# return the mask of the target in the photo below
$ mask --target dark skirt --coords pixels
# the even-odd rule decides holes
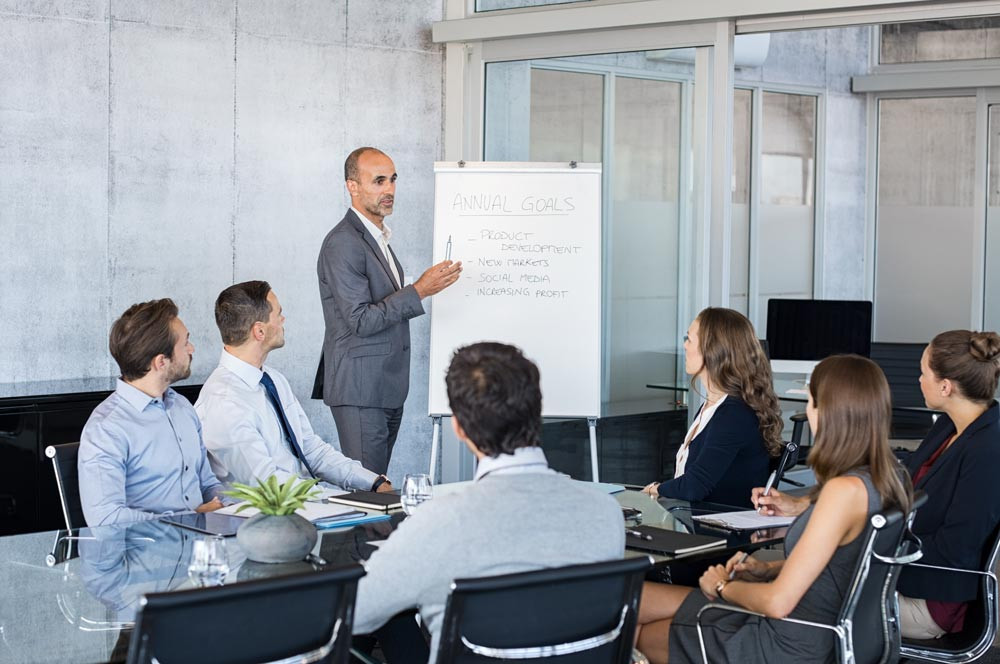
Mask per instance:
[[[825,630],[784,623],[742,613],[719,611],[710,611],[702,616],[702,630],[706,655],[710,664],[729,663],[743,663],[776,664],[780,662],[796,662],[825,663],[834,661],[834,640]],[[669,640],[669,663],[674,664],[701,664],[702,659],[696,625],[698,611],[710,601],[697,589],[685,599],[672,622]]]

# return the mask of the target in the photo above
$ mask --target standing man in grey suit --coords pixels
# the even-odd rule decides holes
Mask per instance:
[[[345,181],[352,203],[343,220],[328,233],[321,247],[317,267],[320,293],[326,327],[324,342],[323,401],[331,408],[344,454],[360,461],[364,467],[378,474],[386,472],[397,435],[408,390],[410,355],[409,319],[425,313],[421,301],[456,282],[462,265],[446,260],[427,269],[414,284],[404,287],[403,270],[389,244],[391,233],[383,221],[393,210],[397,174],[392,159],[376,148],[364,147],[354,150],[345,160]]]

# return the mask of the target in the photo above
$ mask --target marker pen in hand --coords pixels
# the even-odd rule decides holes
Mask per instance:
[[[452,237],[450,234],[446,245],[445,260],[451,260],[452,242]]]

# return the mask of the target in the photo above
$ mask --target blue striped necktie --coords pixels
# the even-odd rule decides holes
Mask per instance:
[[[313,478],[317,477],[306,458],[301,449],[290,425],[280,401],[274,382],[267,372],[263,372],[260,383],[264,386],[266,393],[278,416],[279,423],[283,429],[285,437],[289,444],[293,453],[305,466]]]

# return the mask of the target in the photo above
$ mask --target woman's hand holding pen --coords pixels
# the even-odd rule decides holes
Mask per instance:
[[[726,562],[725,569],[729,579],[734,579],[759,582],[767,580],[770,576],[770,566],[766,563],[758,560],[743,553],[736,553]]]
[[[770,516],[796,516],[805,511],[809,504],[809,497],[792,497],[773,488],[765,495],[765,487],[757,487],[752,490],[751,500],[754,506],[760,514]]]

